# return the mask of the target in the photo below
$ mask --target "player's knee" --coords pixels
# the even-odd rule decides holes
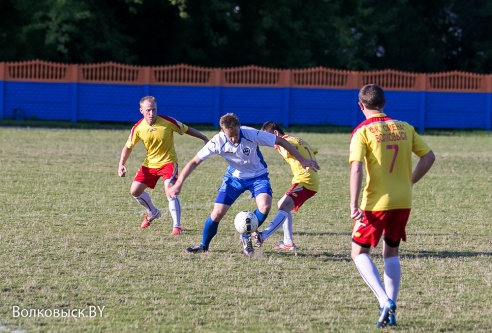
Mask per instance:
[[[284,202],[283,203],[278,205],[278,210],[281,210],[287,212],[287,213],[291,211],[296,207],[294,206],[296,205]]]
[[[271,199],[270,201],[267,200],[263,201],[257,202],[257,207],[260,212],[264,214],[268,214],[270,212],[272,204]]]
[[[143,192],[135,189],[131,189],[130,192],[131,195],[136,198],[137,197],[139,197],[142,193]]]
[[[146,187],[145,185],[136,183],[134,182],[131,187],[130,190],[130,194],[134,197],[139,197],[145,191]]]
[[[220,222],[223,218],[225,216],[226,212],[218,210],[213,210],[210,216],[212,220],[212,221],[216,222]]]
[[[371,246],[368,244],[363,244],[356,242],[353,240],[352,239],[351,256],[352,260],[356,260],[354,259],[361,254],[365,254],[369,255],[370,253]]]
[[[284,195],[284,197],[279,200],[277,204],[277,208],[284,211],[289,212],[293,209],[295,208],[295,204],[292,198],[286,195]]]

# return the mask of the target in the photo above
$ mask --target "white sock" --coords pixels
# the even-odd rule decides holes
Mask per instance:
[[[361,276],[365,282],[370,288],[379,301],[380,307],[383,307],[388,299],[388,297],[382,284],[379,271],[368,254],[364,253],[358,255],[354,258],[354,262]]]
[[[155,214],[157,210],[155,206],[154,206],[150,197],[148,193],[144,191],[140,196],[136,197],[134,197],[136,201],[146,209],[147,214],[151,215]]]
[[[180,220],[181,215],[181,211],[180,202],[178,198],[177,197],[175,198],[168,198],[169,205],[169,209],[173,222],[173,226],[176,227],[181,225]]]
[[[291,245],[294,243],[293,240],[293,218],[291,213],[288,213],[287,218],[283,225],[284,237],[283,243],[286,245]]]
[[[280,210],[279,210],[274,218],[270,223],[261,233],[262,237],[263,235],[263,240],[265,240],[269,237],[284,224],[284,220],[286,222],[288,213],[284,211]]]
[[[396,257],[392,257],[384,259],[384,284],[387,295],[392,300],[396,303],[399,291],[401,278],[401,266],[400,261],[398,256],[394,256]]]

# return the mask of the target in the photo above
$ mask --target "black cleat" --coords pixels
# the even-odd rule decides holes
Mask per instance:
[[[208,249],[199,244],[200,245],[191,246],[186,249],[187,252],[192,253],[201,253],[208,252]]]

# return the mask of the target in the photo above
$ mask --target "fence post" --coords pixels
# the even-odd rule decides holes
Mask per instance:
[[[142,82],[144,86],[143,96],[147,96],[151,95],[150,90],[151,72],[151,68],[147,66],[143,68],[143,77]]]
[[[211,71],[213,71],[214,79],[214,109],[212,123],[215,127],[220,127],[219,121],[221,109],[221,89],[222,91],[221,83],[222,79],[221,81],[222,72],[221,68],[215,68]]]
[[[286,69],[288,70],[283,70],[281,75],[283,76],[282,84],[284,88],[283,105],[283,126],[286,128],[290,127],[289,126],[290,114],[290,105],[291,83],[291,70]]]
[[[351,124],[353,128],[357,127],[358,123],[358,116],[359,112],[358,103],[358,93],[360,88],[362,88],[362,81],[360,72],[352,72],[352,77],[351,83],[352,97],[349,105],[351,105],[352,117],[351,115],[352,120]]]
[[[485,80],[486,102],[485,118],[486,118],[485,128],[487,131],[491,131],[492,127],[492,75],[486,75]]]
[[[78,107],[78,74],[79,66],[76,64],[72,65],[69,65],[70,72],[70,76],[68,79],[70,83],[71,87],[71,120],[72,124],[77,122]]]
[[[0,120],[4,119],[5,100],[5,62],[0,62]]]
[[[419,104],[418,128],[421,131],[425,131],[426,106],[426,93],[427,95],[426,88],[427,74],[417,74],[417,87],[420,93]]]

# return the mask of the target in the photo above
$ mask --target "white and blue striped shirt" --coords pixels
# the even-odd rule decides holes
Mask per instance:
[[[245,126],[240,126],[240,143],[236,146],[230,142],[222,131],[215,135],[197,154],[203,161],[215,154],[221,156],[226,159],[229,165],[226,172],[230,174],[234,177],[241,179],[248,179],[260,176],[268,172],[267,165],[262,156],[259,146],[267,146],[272,147],[275,145],[276,135]]]

